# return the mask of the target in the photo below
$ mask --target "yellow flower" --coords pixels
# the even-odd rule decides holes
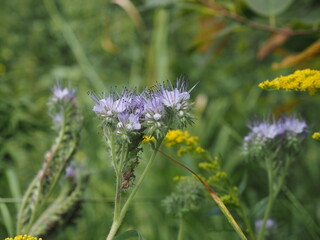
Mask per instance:
[[[175,176],[173,179],[173,181],[180,181],[184,180],[188,178],[188,176]]]
[[[147,143],[152,141],[156,141],[156,139],[152,136],[143,136],[142,144],[143,143]]]
[[[207,151],[201,147],[197,146],[199,147],[196,147],[194,151],[199,154],[205,153]]]
[[[312,95],[320,91],[320,71],[316,70],[306,69],[302,70],[298,70],[294,72],[294,73],[287,76],[281,76],[271,81],[268,80],[261,83],[259,85],[260,88],[267,89],[283,90],[292,91],[290,90],[299,91],[308,91],[310,95]]]
[[[182,156],[183,154],[187,153],[187,149],[185,147],[181,146],[178,151],[177,154],[178,156]]]
[[[181,145],[177,153],[179,157],[187,153],[198,154],[202,154],[206,152],[203,148],[199,146],[199,138],[195,136],[190,136],[190,134],[188,131],[176,130],[169,130],[165,138],[166,146],[169,147],[177,145]]]
[[[199,168],[206,170],[211,169],[215,169],[217,165],[216,163],[212,162],[201,162],[198,164]]]
[[[5,238],[5,240],[42,240],[42,238],[37,238],[32,236],[26,235],[21,235],[17,236],[13,238]]]
[[[183,142],[187,140],[186,139],[190,137],[190,135],[187,131],[177,130],[169,130],[165,138],[166,142],[166,146],[173,146],[175,145]]]
[[[320,141],[320,132],[315,132],[314,134],[313,132],[312,138],[315,140]]]

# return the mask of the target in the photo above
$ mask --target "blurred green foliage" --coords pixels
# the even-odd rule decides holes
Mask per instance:
[[[72,239],[83,240],[104,238],[112,221],[114,175],[100,135],[98,123],[91,110],[93,104],[87,95],[87,91],[102,92],[115,85],[128,85],[140,88],[153,85],[157,81],[172,80],[182,74],[189,76],[191,84],[200,83],[192,93],[195,103],[197,119],[189,130],[195,135],[200,137],[201,145],[210,150],[212,155],[220,155],[224,169],[231,177],[235,185],[243,184],[243,176],[248,175],[245,187],[240,197],[246,204],[248,209],[257,210],[251,217],[252,224],[258,216],[259,207],[255,207],[259,200],[266,197],[266,177],[256,163],[247,164],[240,156],[240,147],[247,130],[246,124],[254,119],[276,114],[293,112],[302,116],[310,125],[310,129],[319,129],[318,96],[311,97],[305,94],[263,91],[256,86],[259,82],[292,72],[298,68],[318,68],[320,60],[316,55],[308,61],[302,61],[293,66],[276,70],[271,67],[272,63],[282,61],[287,55],[299,53],[319,39],[320,34],[316,32],[305,34],[292,34],[281,44],[270,49],[262,60],[256,57],[261,48],[266,47],[272,32],[233,19],[210,7],[209,3],[220,4],[228,11],[255,23],[278,29],[286,26],[294,30],[308,30],[317,29],[320,22],[320,5],[317,0],[289,1],[278,15],[261,15],[256,9],[262,1],[257,1],[255,7],[250,7],[249,1],[235,0],[221,1],[180,1],[176,0],[122,1],[45,0],[41,1],[32,0],[16,1],[3,0],[0,14],[0,198],[20,198],[27,185],[41,165],[44,153],[48,150],[53,132],[50,127],[46,103],[53,85],[57,82],[64,82],[76,87],[85,120],[80,151],[87,156],[92,174],[81,216],[74,227],[60,233],[55,239]],[[147,239],[176,239],[177,222],[164,213],[161,202],[174,189],[173,176],[184,174],[184,170],[159,156],[147,180],[142,186],[120,231],[135,229]],[[304,153],[293,166],[286,185],[302,205],[307,216],[318,226],[320,206],[318,189],[320,164],[318,160],[319,146],[309,138],[304,148]],[[202,207],[200,212],[188,215],[186,219],[186,239],[238,239],[222,215],[215,213],[216,206],[212,203]],[[318,230],[305,223],[293,200],[282,194],[277,202],[272,216],[278,223],[277,235],[272,239],[315,239],[311,232]],[[5,216],[11,213],[14,217],[16,204],[1,201],[0,239],[9,235],[7,223]],[[179,159],[192,168],[198,165],[190,158]]]

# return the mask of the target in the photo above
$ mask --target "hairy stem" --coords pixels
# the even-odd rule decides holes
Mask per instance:
[[[183,217],[180,217],[179,222],[179,230],[177,238],[177,240],[183,240],[184,234],[184,222]]]
[[[113,238],[116,234],[122,222],[133,199],[141,184],[145,178],[151,167],[154,161],[157,154],[159,148],[163,140],[164,139],[160,139],[157,143],[155,148],[149,160],[149,161],[137,183],[132,190],[128,198],[122,208],[120,212],[120,214],[113,222],[109,233],[106,239],[107,240],[112,240]]]
[[[263,221],[258,234],[258,240],[262,240],[264,238],[264,234],[266,226],[267,221],[269,217],[273,204],[275,198],[277,194],[277,192],[274,192],[274,188],[273,190],[274,185],[274,181],[273,176],[274,178],[273,165],[273,158],[267,158],[266,161],[267,172],[268,178],[268,184],[269,194],[267,206],[265,211]]]

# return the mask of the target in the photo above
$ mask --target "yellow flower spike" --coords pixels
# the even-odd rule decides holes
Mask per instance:
[[[226,179],[227,177],[227,173],[223,172],[224,171],[219,171],[218,173],[217,171],[216,177],[220,179]]]
[[[143,143],[148,143],[152,141],[156,141],[156,139],[152,136],[143,136],[142,144]]]
[[[13,238],[5,238],[5,240],[42,240],[42,238],[38,238],[31,236],[24,234],[26,235],[20,235],[16,236]]]
[[[199,138],[197,137],[188,137],[186,140],[186,144],[189,145],[198,145],[198,142]]]
[[[186,152],[187,154],[187,149],[186,148],[181,146],[178,151],[177,154],[179,156],[181,156],[185,154]]]
[[[320,132],[315,132],[314,134],[313,132],[312,138],[317,141],[320,141]]]
[[[180,181],[184,180],[188,178],[187,176],[175,176],[173,179],[173,181]]]
[[[223,195],[225,196],[221,196],[220,198],[222,202],[226,203],[230,203],[232,199],[230,195]]]
[[[271,81],[268,80],[263,82],[259,84],[259,87],[265,89],[283,90],[292,91],[290,90],[299,91],[308,91],[310,95],[314,95],[316,93],[320,91],[320,71],[318,70],[305,69],[303,70],[297,70],[292,74],[285,76],[281,76]]]
[[[198,164],[199,168],[205,169],[203,170],[214,169],[215,168],[215,164],[208,162],[201,162]]]
[[[201,147],[200,148],[199,146],[195,148],[195,153],[201,154],[206,152],[206,150]]]

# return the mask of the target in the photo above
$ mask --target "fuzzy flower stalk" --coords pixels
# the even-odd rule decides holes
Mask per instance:
[[[53,93],[48,103],[49,113],[53,121],[53,128],[57,134],[55,141],[50,150],[45,154],[45,158],[42,166],[24,194],[17,218],[17,234],[28,234],[34,236],[44,236],[57,230],[53,228],[63,225],[66,220],[72,217],[70,213],[76,211],[78,207],[83,189],[81,185],[83,178],[81,177],[76,181],[68,181],[65,177],[65,171],[72,160],[78,146],[82,124],[82,117],[78,110],[78,106],[74,89],[64,88],[58,85],[53,88]],[[26,235],[20,236],[13,239],[34,239]],[[57,185],[63,181],[62,187]],[[50,197],[55,199],[52,201],[48,201]]]
[[[90,93],[89,95],[95,103],[93,110],[101,121],[101,125],[104,138],[108,147],[116,177],[115,201],[113,223],[106,239],[110,240],[114,238],[125,216],[130,204],[151,166],[156,156],[157,151],[168,131],[173,128],[182,128],[191,123],[193,118],[191,112],[190,93],[193,88],[189,90],[185,78],[178,78],[174,85],[169,82],[163,84],[159,84],[150,89],[146,89],[139,94],[126,88],[123,89],[120,93],[112,89],[109,95],[104,95],[100,97]],[[139,154],[142,150],[141,144],[146,141],[146,135],[150,141],[153,152],[146,166],[137,182],[133,185],[135,178],[135,170],[140,161],[140,156]],[[129,196],[124,200],[122,195],[127,189],[131,189]]]
[[[243,148],[243,154],[248,159],[258,161],[267,172],[269,193],[268,202],[258,235],[258,240],[264,239],[269,216],[271,212],[273,204],[278,194],[282,187],[285,177],[288,173],[288,169],[295,158],[300,152],[302,143],[305,138],[307,129],[307,125],[305,121],[292,117],[283,117],[276,121],[269,121],[255,122],[249,126],[250,131],[244,139]]]

